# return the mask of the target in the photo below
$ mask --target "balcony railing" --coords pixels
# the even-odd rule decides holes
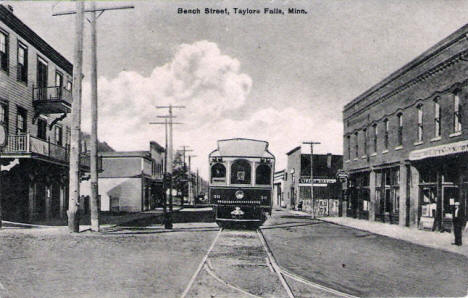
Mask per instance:
[[[6,146],[2,149],[2,154],[36,154],[42,156],[44,156],[57,161],[67,163],[69,162],[69,148],[56,144],[50,142],[30,135],[31,134],[20,134],[18,135],[8,135],[8,142]],[[89,155],[82,154],[80,160],[80,166],[87,168],[90,166],[90,162]]]
[[[44,113],[66,113],[70,112],[72,100],[72,93],[68,90],[63,87],[57,86],[50,87],[33,87],[33,103],[35,107]]]

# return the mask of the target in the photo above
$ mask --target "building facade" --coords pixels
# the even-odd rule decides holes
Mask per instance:
[[[120,212],[138,212],[150,210],[155,208],[163,198],[163,188],[162,184],[163,180],[164,148],[155,142],[150,142],[150,151],[129,151],[107,152],[100,152],[99,155],[102,160],[102,170],[99,174],[98,185],[99,192],[101,199],[101,211]],[[88,180],[81,182],[82,196],[90,196],[90,184]]]
[[[309,206],[304,205],[304,200],[310,200],[311,196],[311,183],[313,183],[314,207],[316,210],[316,214],[323,216],[334,215],[338,215],[341,203],[342,193],[342,184],[337,180],[336,175],[338,171],[342,166],[343,158],[341,155],[326,154],[313,154],[313,179],[311,179],[311,155],[301,153],[301,147],[298,146],[287,153],[288,158],[284,184],[285,204],[288,209],[299,209],[308,211]]]
[[[282,208],[286,207],[284,197],[284,189],[285,175],[286,171],[285,170],[281,170],[274,173],[274,175],[273,180],[274,178],[273,187],[273,207],[278,208]]]
[[[462,208],[467,208],[468,178],[468,108],[468,80],[466,74],[468,70],[468,25],[461,28],[346,105],[343,112],[344,126],[344,170],[350,175],[347,187],[347,214],[354,217],[408,226],[427,227],[436,230],[442,230],[450,226],[452,206],[454,202],[460,201]]]
[[[70,128],[68,115],[71,110],[72,94],[72,64],[13,14],[12,7],[0,5],[0,128],[6,135],[4,143],[0,144],[0,157],[2,166],[0,199],[3,207],[3,218],[9,220],[34,221],[66,216],[68,197],[69,154]],[[82,171],[89,170],[89,158],[83,158]]]

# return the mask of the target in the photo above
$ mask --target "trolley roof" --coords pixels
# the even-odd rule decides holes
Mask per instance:
[[[249,139],[243,138],[235,138],[231,139],[218,140],[217,144],[218,148],[209,154],[209,157],[257,157],[274,158],[273,154],[268,151],[268,142],[260,140]]]

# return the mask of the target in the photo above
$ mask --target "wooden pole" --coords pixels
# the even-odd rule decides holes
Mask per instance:
[[[80,158],[81,106],[82,69],[83,51],[83,34],[84,12],[84,2],[80,1],[76,1],[75,32],[74,57],[73,82],[72,122],[71,129],[70,163],[69,176],[69,208],[67,212],[68,218],[68,226],[69,232],[79,233],[79,223],[78,208],[80,192]]]
[[[91,25],[91,123],[91,135],[90,158],[91,166],[90,164],[91,176],[90,180],[91,192],[90,210],[91,212],[91,230],[97,232],[100,230],[99,215],[98,176],[98,140],[97,136],[98,130],[98,113],[97,111],[98,107],[97,103],[98,99],[97,86],[97,29],[96,4],[94,0],[92,3],[92,10],[90,23]]]

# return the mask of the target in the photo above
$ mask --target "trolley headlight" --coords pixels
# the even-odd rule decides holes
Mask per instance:
[[[235,197],[239,200],[244,198],[244,192],[241,190],[239,190],[235,192]]]

